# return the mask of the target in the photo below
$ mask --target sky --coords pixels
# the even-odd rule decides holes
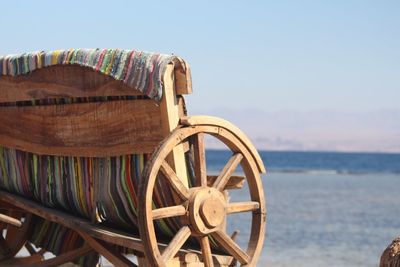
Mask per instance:
[[[244,130],[260,149],[275,150],[311,150],[400,152],[400,1],[341,0],[330,1],[102,1],[0,1],[0,21],[2,36],[0,43],[0,55],[30,51],[66,48],[122,48],[178,54],[191,64],[194,93],[186,98],[190,115],[205,114],[219,116],[230,120]]]

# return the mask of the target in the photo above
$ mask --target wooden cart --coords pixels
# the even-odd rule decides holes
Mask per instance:
[[[206,116],[188,116],[183,96],[192,92],[190,72],[187,63],[178,57],[146,53],[137,51],[136,50],[75,50],[33,53],[0,58],[0,168],[0,266],[55,266],[77,260],[90,253],[102,256],[116,266],[137,266],[125,256],[135,255],[140,266],[255,266],[262,248],[265,234],[266,208],[260,173],[266,172],[261,158],[246,136],[236,127],[222,119]],[[212,136],[232,152],[221,173],[207,173],[206,163],[205,136]],[[236,240],[236,233],[227,233],[226,222],[231,213],[250,213],[251,227],[247,248],[241,248]],[[58,234],[52,234],[45,243],[66,243],[73,239],[83,241],[60,251],[51,251],[56,256],[48,259],[43,256],[49,246],[38,244],[33,241],[45,227],[59,229]],[[230,202],[228,190],[241,190],[246,182],[249,202]],[[30,255],[21,258],[20,249],[26,249]],[[244,176],[234,174],[240,164]],[[113,221],[112,217],[128,218],[122,223],[117,220]],[[145,160],[136,160],[133,155],[141,155]]]

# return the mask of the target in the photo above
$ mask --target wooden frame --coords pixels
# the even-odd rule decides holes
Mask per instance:
[[[134,250],[138,258],[138,266],[229,266],[238,261],[247,266],[255,266],[264,239],[265,219],[265,202],[259,172],[265,172],[265,168],[257,152],[245,135],[233,125],[221,119],[201,116],[187,117],[182,94],[191,93],[190,79],[169,64],[163,78],[164,91],[162,100],[159,104],[145,97],[139,92],[111,78],[84,67],[70,66],[56,66],[38,70],[29,75],[16,78],[0,77],[0,134],[0,145],[40,154],[66,156],[101,157],[137,153],[153,153],[153,159],[147,164],[140,192],[140,237],[99,225],[95,225],[84,219],[53,209],[4,191],[0,190],[0,207],[8,205],[62,225],[75,231],[86,241],[86,245],[78,250],[69,252],[47,261],[33,251],[30,259],[10,259],[9,264],[37,264],[34,266],[53,266],[73,259],[95,250],[117,266],[136,266],[122,255],[114,250],[111,245],[116,245]],[[214,135],[235,153],[220,175],[206,175],[204,134]],[[246,253],[235,244],[236,232],[230,237],[225,232],[226,215],[239,212],[253,212],[253,228],[249,247]],[[185,205],[153,210],[151,206],[152,190],[158,171],[162,171],[176,192],[177,200],[184,199]],[[183,227],[169,245],[158,242],[153,233],[152,220],[170,216],[184,216],[183,223],[191,222],[191,226]],[[130,100],[99,101],[64,105],[54,104],[25,106],[13,105],[13,102],[43,99],[78,98],[92,98],[102,96],[123,96]],[[252,202],[228,204],[226,189],[241,189],[244,183],[248,181]],[[196,184],[194,188],[189,188],[185,153],[194,153]],[[210,233],[231,255],[212,254],[208,238]],[[201,250],[182,248],[184,241],[192,234],[200,240]],[[24,226],[20,220],[6,214],[0,214],[0,223]],[[244,168],[245,176],[232,175],[239,163]],[[202,219],[196,218],[198,211]]]

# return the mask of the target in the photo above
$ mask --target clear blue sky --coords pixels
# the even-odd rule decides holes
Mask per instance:
[[[358,112],[366,112],[385,109],[399,109],[400,97],[400,1],[353,1],[349,0],[335,1],[196,1],[114,1],[1,1],[0,6],[0,17],[1,31],[0,54],[16,53],[35,50],[45,50],[63,48],[91,48],[95,47],[128,48],[178,54],[191,63],[195,93],[188,98],[189,110],[206,113],[215,109],[226,109],[247,110],[253,107],[264,112],[273,112],[281,110],[308,111],[325,109]]]
[[[253,104],[264,109],[302,109],[337,108],[361,110],[398,107],[400,102],[400,1],[359,1],[343,0],[343,1],[202,1],[196,4],[184,1],[3,1],[0,5],[1,14],[0,18],[1,30],[0,54],[16,53],[34,50],[83,47],[135,48],[144,50],[178,54],[188,60],[193,69],[195,95],[189,99],[196,108],[201,108],[206,99],[209,106],[220,105],[223,99],[223,105],[248,106]]]

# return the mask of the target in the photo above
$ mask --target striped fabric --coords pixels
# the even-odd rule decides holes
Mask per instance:
[[[186,62],[177,56],[145,52],[134,50],[106,49],[72,49],[68,50],[59,50],[47,52],[43,51],[16,55],[0,56],[0,75],[17,76],[27,74],[35,70],[55,65],[78,65],[90,68],[112,77],[139,91],[157,101],[161,100],[162,94],[162,77],[165,71],[167,64],[172,63],[179,66],[185,71],[187,75],[190,75],[189,68]]]
[[[7,191],[18,194],[39,202],[48,207],[59,209],[90,220],[94,223],[103,223],[121,229],[126,229],[133,233],[138,233],[138,193],[141,173],[150,155],[128,155],[104,158],[72,157],[38,155],[14,149],[0,147],[0,188]],[[170,205],[175,205],[170,187],[165,184],[160,178],[153,197],[154,207],[164,207]],[[172,236],[177,226],[173,220],[158,220],[159,232],[166,236]]]
[[[33,222],[31,234],[29,241],[33,243],[37,247],[43,248],[47,251],[51,252],[55,255],[60,255],[67,252],[80,248],[84,244],[84,240],[75,232],[56,223],[51,222],[35,216]],[[75,260],[74,263],[79,266],[89,267],[93,267],[98,266],[97,264],[99,260],[99,254],[96,252],[91,252],[86,255]]]
[[[126,155],[114,157],[102,158],[72,157],[39,155],[14,149],[0,147],[0,189],[18,194],[39,202],[46,206],[60,210],[91,220],[95,224],[103,224],[139,236],[138,221],[138,194],[142,171],[150,155]],[[81,246],[83,241],[76,233],[57,224],[39,218],[35,224],[33,234],[29,239],[36,245],[52,252],[56,255]],[[153,196],[153,206],[156,208],[176,205],[171,188],[166,180],[161,178],[157,182]],[[161,240],[170,240],[180,228],[175,218],[157,220],[155,225],[157,234]],[[98,256],[94,254],[80,258],[80,266],[93,266],[87,262],[91,262]],[[193,170],[189,170],[189,184],[194,184]]]

